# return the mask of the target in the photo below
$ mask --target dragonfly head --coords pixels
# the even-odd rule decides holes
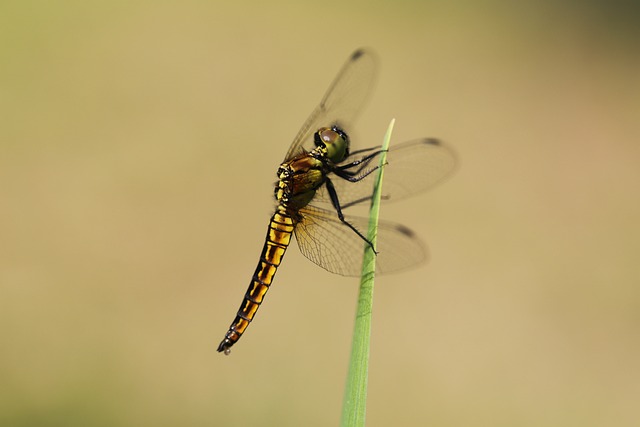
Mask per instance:
[[[331,128],[324,127],[319,129],[314,136],[314,142],[317,148],[321,148],[329,159],[335,163],[339,163],[348,157],[350,141],[348,135],[341,129],[336,126],[332,126]]]

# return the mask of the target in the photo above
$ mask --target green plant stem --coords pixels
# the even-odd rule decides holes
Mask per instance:
[[[376,255],[369,245],[365,245],[362,273],[354,329],[349,367],[344,396],[341,423],[341,427],[363,427],[365,423],[369,356],[370,348],[371,326]],[[384,137],[378,172],[374,186],[374,191],[370,209],[370,216],[368,238],[376,247],[376,242],[379,208],[381,193],[381,187],[386,161],[386,156],[395,120],[393,118]]]

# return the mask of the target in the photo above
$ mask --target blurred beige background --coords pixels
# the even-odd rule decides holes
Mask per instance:
[[[257,262],[273,203],[275,171],[293,137],[348,55],[360,45],[374,48],[382,61],[377,90],[358,126],[366,146],[378,144],[391,117],[396,117],[395,142],[420,136],[438,136],[456,148],[462,164],[455,177],[425,196],[383,208],[382,216],[410,225],[430,243],[431,263],[414,271],[377,279],[367,425],[372,426],[640,426],[640,201],[640,63],[638,11],[609,2],[568,2],[545,8],[536,3],[353,2],[277,3],[159,2],[6,2],[0,5],[0,420],[2,426],[327,426],[339,423],[358,281],[331,275],[303,258],[294,243],[254,324],[228,358],[214,352],[239,304]]]

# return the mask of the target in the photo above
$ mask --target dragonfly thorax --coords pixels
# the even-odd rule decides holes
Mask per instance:
[[[314,135],[314,143],[317,148],[314,151],[318,150],[334,163],[340,163],[349,156],[349,151],[350,141],[348,135],[341,129],[336,126],[332,126],[331,128],[323,127],[319,129]]]
[[[278,181],[275,188],[275,196],[278,203],[289,209],[296,210],[305,206],[310,202],[318,188],[324,184],[328,170],[326,164],[326,155],[316,152],[317,148],[310,153],[303,153],[283,163],[278,170]]]

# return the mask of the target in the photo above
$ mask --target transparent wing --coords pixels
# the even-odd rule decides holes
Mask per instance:
[[[382,187],[383,201],[390,201],[400,200],[427,190],[443,181],[451,175],[456,168],[457,158],[454,151],[437,139],[423,138],[402,143],[391,147],[387,157]],[[362,180],[354,183],[343,179],[334,175],[330,175],[343,209],[362,202],[369,202],[373,191],[373,180],[376,174],[375,172]],[[330,199],[326,189],[323,185],[314,198],[314,203],[320,202],[330,205]],[[378,158],[374,157],[362,172],[362,174],[378,165]],[[347,164],[363,156],[355,154],[342,163]]]
[[[284,159],[286,161],[303,152],[304,146],[308,147],[307,152],[313,148],[313,134],[318,128],[337,124],[348,133],[359,112],[371,93],[375,79],[377,66],[377,61],[374,54],[368,50],[360,49],[354,52],[340,71],[330,86],[321,102],[310,115],[297,134]]]
[[[333,273],[348,276],[359,276],[361,272],[363,254],[366,242],[340,221],[335,212],[312,206],[308,206],[300,210],[302,218],[295,228],[296,239],[299,247],[304,256],[319,266]],[[426,261],[427,257],[427,252],[426,248],[417,236],[410,230],[402,225],[384,221],[380,221],[378,230],[377,245],[376,271],[381,274],[399,271],[409,268]],[[362,233],[366,236],[368,227],[368,218],[350,216],[345,218]]]

